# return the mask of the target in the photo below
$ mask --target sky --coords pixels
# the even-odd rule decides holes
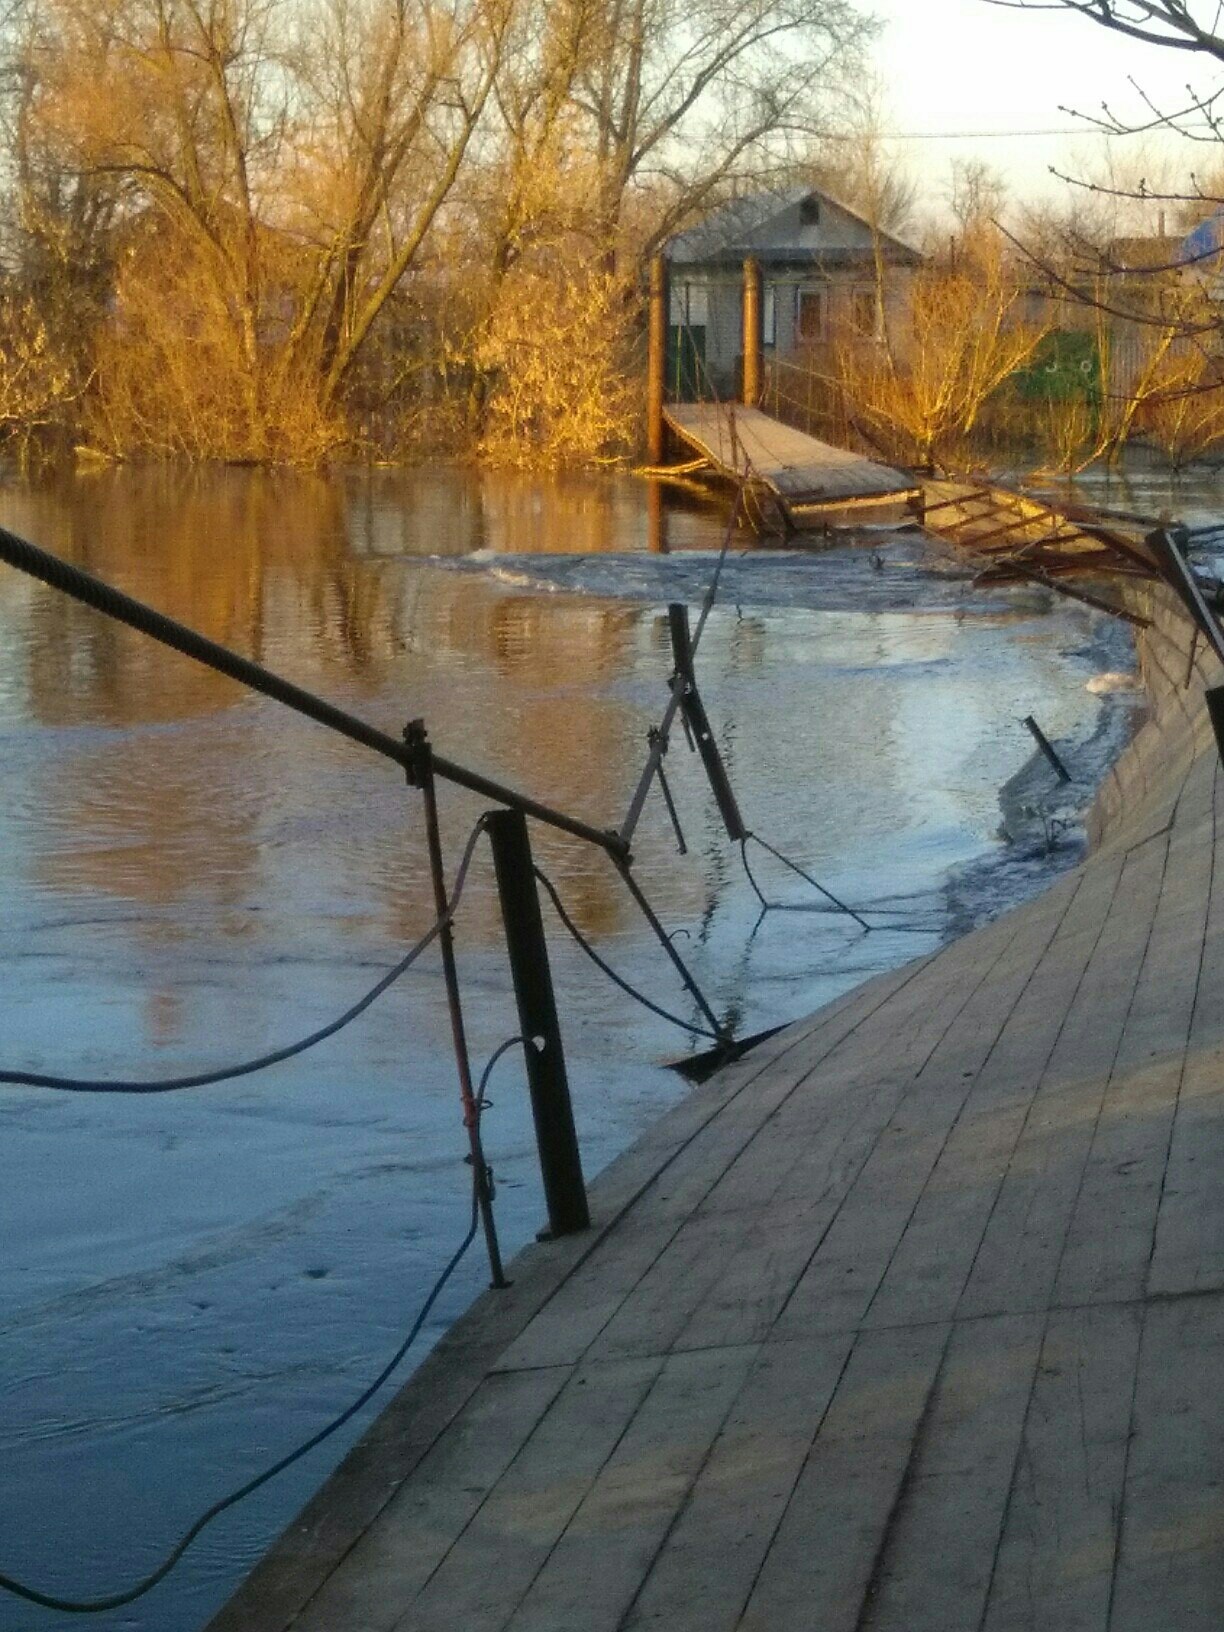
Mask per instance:
[[[889,142],[942,197],[952,156],[985,160],[1005,176],[1012,198],[1053,197],[1065,191],[1047,173],[1052,164],[1076,174],[1102,165],[1106,144],[1101,137],[1068,135],[1025,137],[1011,133],[1076,129],[1077,123],[1059,105],[1093,113],[1106,101],[1121,115],[1143,117],[1143,105],[1127,78],[1132,75],[1159,106],[1183,103],[1188,79],[1200,93],[1224,80],[1224,70],[1212,71],[1209,59],[1128,40],[1074,14],[1051,10],[1024,12],[995,7],[986,0],[870,0],[869,7],[885,26],[875,52],[886,124],[900,137],[933,132],[975,132],[964,139],[926,135],[919,138]],[[1117,160],[1154,175],[1160,162],[1160,145],[1149,138],[1125,137],[1108,142]],[[1166,138],[1164,159],[1186,172],[1205,169],[1214,149]]]

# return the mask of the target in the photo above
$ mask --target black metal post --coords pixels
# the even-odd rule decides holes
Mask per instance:
[[[1224,685],[1206,689],[1204,694],[1221,759],[1224,760]]]
[[[677,952],[671,939],[666,932],[627,864],[613,861],[622,879],[663,949],[710,1026],[712,1036],[721,1044],[731,1046],[735,1041],[733,1033],[720,1022],[688,968]]]
[[[674,602],[668,606],[669,626],[676,670],[683,682],[680,697],[680,709],[700,755],[726,831],[733,842],[741,842],[748,834],[697,686],[693,650],[686,605]]]
[[[1055,770],[1061,780],[1068,783],[1073,779],[1061,759],[1033,717],[1033,715],[1025,716],[1022,722],[1030,732],[1042,753]]]
[[[511,1285],[505,1276],[492,1208],[493,1190],[491,1173],[484,1154],[480,1123],[480,1108],[475,1098],[460,993],[441,846],[432,753],[422,721],[413,721],[404,732],[408,754],[407,773],[410,784],[420,789],[423,797],[430,868],[437,915],[442,924],[439,940],[464,1121],[467,1132],[475,1192],[487,1249],[494,1288],[503,1289]]]
[[[522,812],[506,809],[488,816],[488,825],[521,1030],[528,1043],[525,1050],[531,1102],[551,1236],[573,1233],[589,1228],[590,1218],[557,1014],[527,825]]]

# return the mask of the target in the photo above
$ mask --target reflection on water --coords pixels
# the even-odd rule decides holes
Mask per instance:
[[[7,1090],[0,1100],[6,1233],[0,1323],[0,1567],[64,1592],[102,1591],[149,1568],[197,1510],[317,1427],[375,1371],[464,1227],[465,1168],[437,969],[431,964],[336,1041],[268,1076],[175,1099],[98,1101]],[[8,572],[0,572],[4,1057],[36,1068],[141,1073],[209,1067],[299,1035],[347,1005],[431,919],[417,797],[384,762]],[[0,521],[393,732],[423,716],[439,750],[605,826],[626,808],[671,669],[664,600],[699,594],[723,531],[717,511],[669,507],[629,478],[543,483],[450,471],[308,479],[245,472],[182,474],[109,472],[4,492]],[[911,539],[879,536],[879,567],[864,550],[737,555],[699,655],[707,705],[748,822],[849,899],[891,909],[908,930],[862,934],[844,920],[809,911],[756,920],[755,901],[680,736],[667,762],[690,851],[679,859],[661,801],[652,797],[635,846],[639,875],[716,1004],[754,1030],[810,1008],[866,975],[931,947],[963,911],[990,911],[1048,869],[997,844],[998,786],[1031,757],[1020,717],[1034,712],[1087,785],[1124,729],[1125,703],[1085,692],[1093,672],[1127,665],[1125,634],[1087,610],[1025,591],[985,598],[930,572]],[[659,1063],[689,1046],[605,984],[560,936],[552,950],[585,1161],[593,1172],[682,1090]],[[335,1458],[323,1452],[208,1533],[180,1572],[142,1603],[95,1625],[191,1632],[231,1588]],[[578,842],[540,831],[536,852],[603,953],[673,1007],[684,1005],[607,860]],[[458,943],[477,1060],[515,1029],[488,860],[481,858],[462,908]],[[542,1210],[524,1089],[511,1061],[495,1080],[487,1129],[507,1250],[530,1237]],[[448,789],[443,814],[452,858],[481,805]],[[484,1283],[475,1254],[437,1313],[433,1336]],[[0,1602],[0,1630],[60,1626],[61,1619]],[[800,883],[763,858],[759,871],[771,894],[808,902]]]

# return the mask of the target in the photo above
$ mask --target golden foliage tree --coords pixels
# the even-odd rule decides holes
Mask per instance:
[[[555,466],[609,462],[622,455],[630,439],[639,395],[630,365],[631,311],[624,280],[596,260],[576,263],[567,257],[554,267],[522,265],[505,279],[476,359],[490,381],[481,451],[496,462]]]
[[[1045,325],[1023,320],[1020,288],[993,233],[981,232],[965,243],[954,265],[929,265],[915,273],[905,314],[885,345],[848,338],[838,344],[836,367],[850,410],[894,456],[922,466],[953,456],[973,432],[983,408],[1002,383],[1034,353]]]
[[[575,445],[606,446],[584,394],[621,348],[639,257],[724,188],[774,171],[801,129],[828,111],[831,86],[871,31],[851,0],[250,0],[42,0],[28,8],[9,62],[8,125],[21,201],[20,255],[41,311],[54,303],[92,375],[87,432],[114,453],[309,462],[404,419],[401,410],[464,393],[469,428],[482,435],[495,391],[526,377],[510,284],[538,311],[540,282],[554,282],[553,329],[583,339],[590,356],[569,362]],[[546,393],[535,416],[496,407],[497,424],[522,426],[532,448],[561,447],[558,389],[556,370],[533,375]],[[77,287],[85,263],[91,279],[85,304],[48,295]]]
[[[11,294],[0,298],[0,438],[17,446],[23,463],[37,434],[60,421],[66,407],[80,396],[81,384],[71,358],[62,353],[32,300]]]

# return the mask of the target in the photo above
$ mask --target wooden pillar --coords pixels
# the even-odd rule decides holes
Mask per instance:
[[[650,262],[647,382],[647,456],[652,464],[661,464],[665,454],[665,425],[663,416],[669,319],[668,267],[664,255],[655,255]]]
[[[667,554],[669,550],[668,512],[664,497],[663,482],[658,479],[648,479],[647,491],[648,548],[652,553]]]
[[[759,263],[753,257],[744,261],[743,276],[743,364],[742,401],[744,405],[752,407],[757,405],[762,390],[762,281]]]

